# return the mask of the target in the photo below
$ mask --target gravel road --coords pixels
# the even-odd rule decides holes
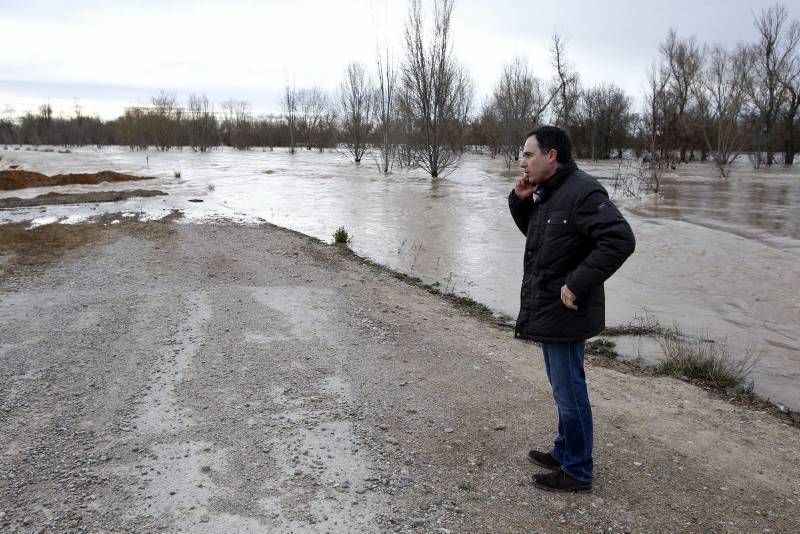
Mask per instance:
[[[515,340],[512,334],[333,246],[271,226],[200,225],[165,222],[86,225],[52,225],[24,231],[2,227],[0,253],[0,532],[364,532],[387,531],[469,532],[593,531],[800,532],[800,431],[761,411],[735,406],[675,379],[632,375],[590,364],[587,372],[595,419],[596,479],[592,495],[543,494],[528,483],[535,469],[524,457],[530,446],[546,447],[554,430],[555,413],[538,346]]]

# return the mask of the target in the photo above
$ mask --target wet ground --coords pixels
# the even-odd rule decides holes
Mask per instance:
[[[301,152],[292,157],[284,150],[243,152],[228,150],[199,155],[189,151],[131,152],[123,147],[70,153],[0,150],[3,162],[16,161],[24,167],[49,174],[106,170],[158,177],[147,185],[170,194],[166,197],[140,198],[102,205],[25,208],[0,211],[0,221],[76,222],[105,211],[141,212],[155,219],[179,208],[188,221],[206,221],[221,218],[250,223],[264,220],[327,240],[338,226],[345,226],[353,238],[351,246],[358,253],[390,267],[439,284],[442,290],[469,296],[508,316],[516,316],[523,239],[508,215],[505,199],[513,181],[500,160],[474,155],[466,157],[460,169],[444,180],[432,181],[421,172],[400,170],[383,177],[368,158],[358,167],[335,152]],[[618,198],[637,235],[637,252],[607,285],[609,324],[624,324],[637,315],[650,314],[668,326],[676,321],[686,332],[727,341],[735,355],[759,352],[761,359],[752,372],[757,393],[800,411],[800,301],[794,288],[800,286],[800,173],[796,167],[754,171],[745,158],[735,168],[730,179],[721,181],[710,164],[688,164],[664,175],[663,197]],[[603,179],[613,176],[618,164],[581,162],[581,167]],[[69,193],[124,189],[120,183],[103,186],[71,186],[52,190]],[[30,189],[13,192],[13,196],[36,196],[41,190]],[[129,189],[140,188],[142,183],[131,182]],[[655,357],[650,351],[643,352],[643,359]]]
[[[30,230],[4,226],[0,248],[0,529],[4,532],[527,532],[533,531],[692,532],[797,532],[800,528],[796,511],[800,499],[798,429],[762,411],[734,405],[677,379],[629,374],[589,364],[587,370],[595,424],[595,477],[593,494],[555,495],[532,488],[529,477],[539,471],[524,458],[530,447],[547,447],[555,430],[555,410],[538,348],[426,291],[339,249],[269,225],[142,223],[115,215],[90,225],[44,225]]]

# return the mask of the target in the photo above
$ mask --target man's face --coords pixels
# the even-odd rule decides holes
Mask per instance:
[[[523,153],[519,163],[524,175],[528,182],[534,185],[539,185],[543,183],[555,173],[557,166],[557,153],[553,148],[546,153],[541,152],[535,136],[529,136],[526,141],[523,149]]]

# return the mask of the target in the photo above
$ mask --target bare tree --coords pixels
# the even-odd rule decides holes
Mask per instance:
[[[264,152],[268,146],[272,152],[279,138],[281,129],[284,125],[273,116],[264,116],[255,122],[255,127],[256,145],[261,147]]]
[[[795,51],[800,40],[800,24],[796,21],[788,23],[788,12],[783,4],[779,3],[761,11],[761,15],[755,19],[754,24],[759,34],[758,42],[753,47],[754,60],[753,67],[753,75],[748,90],[750,98],[760,117],[762,146],[757,148],[766,150],[766,163],[770,166],[774,161],[774,141],[775,127],[781,107],[786,97],[784,81],[788,77]]]
[[[579,75],[569,63],[566,57],[565,42],[561,36],[555,33],[552,37],[551,55],[552,59],[552,65],[556,72],[552,85],[551,92],[557,94],[554,104],[553,121],[556,125],[566,128],[570,128],[573,118],[573,114],[578,104],[580,96],[580,82]]]
[[[622,89],[612,84],[603,84],[582,92],[581,102],[576,114],[580,126],[573,136],[573,144],[579,149],[584,148],[588,145],[588,154],[593,159],[606,159],[612,156],[612,151],[616,150],[615,156],[621,160],[624,143],[627,139],[634,120],[631,111],[631,100]]]
[[[228,144],[233,147],[240,150],[249,150],[254,143],[255,133],[255,123],[250,109],[250,105],[247,101],[241,100],[230,99],[222,103],[223,117],[223,130],[227,136]]]
[[[670,79],[669,68],[663,64],[658,65],[654,64],[648,74],[648,83],[645,95],[645,111],[641,128],[646,134],[646,153],[643,157],[641,163],[633,174],[640,184],[645,184],[644,189],[654,193],[659,193],[664,172],[671,163],[671,158],[664,148],[663,139],[667,124],[669,101],[666,89]]]
[[[790,62],[790,67],[786,70],[786,74],[781,81],[783,87],[785,92],[785,103],[782,113],[782,124],[784,148],[784,165],[792,165],[797,150],[795,133],[800,105],[800,55],[796,51]]]
[[[181,110],[177,107],[175,94],[163,90],[156,96],[152,97],[152,108],[149,114],[150,133],[154,144],[158,150],[166,151],[175,146],[177,140],[179,123],[181,119]]]
[[[477,127],[479,135],[479,143],[486,146],[489,150],[490,158],[494,158],[500,153],[504,151],[503,145],[505,128],[500,119],[501,115],[497,108],[493,99],[487,99],[484,103],[478,121]]]
[[[347,67],[344,80],[341,85],[339,97],[342,117],[342,129],[345,139],[344,143],[348,154],[356,163],[360,163],[368,147],[367,141],[372,125],[372,120],[374,96],[374,90],[365,72],[363,65],[356,63],[350,63]]]
[[[383,173],[389,173],[394,153],[394,143],[392,139],[392,133],[393,119],[396,112],[395,100],[397,72],[387,43],[382,50],[377,46],[376,55],[377,85],[375,89],[375,107],[376,129],[379,136],[381,158],[379,167]]]
[[[666,41],[660,45],[660,49],[670,74],[668,88],[670,98],[673,105],[671,109],[673,113],[669,116],[667,126],[671,134],[675,137],[674,142],[667,140],[670,148],[679,148],[680,162],[686,162],[689,145],[690,119],[688,115],[693,96],[697,94],[696,90],[700,83],[703,65],[704,47],[698,45],[695,36],[684,39],[679,39],[675,30],[670,28]]]
[[[554,98],[558,95],[558,91],[553,91],[548,98],[544,98],[539,79],[535,77],[528,63],[523,58],[517,57],[503,67],[503,71],[492,95],[493,108],[497,112],[502,130],[502,150],[504,154],[507,168],[511,167],[512,162],[518,159],[521,144],[525,131],[538,124],[543,114]]]
[[[205,152],[217,144],[217,138],[218,126],[216,118],[214,115],[213,108],[205,94],[201,95],[191,94],[188,100],[188,106],[189,120],[188,131],[189,145],[196,151]]]
[[[297,131],[307,150],[311,150],[313,146],[318,146],[319,139],[322,132],[323,115],[329,108],[328,96],[319,87],[313,87],[309,89],[301,89],[297,94],[298,113],[297,122]]]
[[[653,64],[648,75],[648,83],[645,95],[645,119],[647,130],[647,141],[648,159],[652,160],[663,154],[662,136],[666,127],[667,101],[666,88],[669,81],[669,69],[662,64],[658,65]]]
[[[5,105],[3,111],[3,117],[0,117],[0,143],[7,144],[11,144],[17,142],[17,130],[14,118],[14,108],[9,105]]]
[[[295,154],[295,134],[297,126],[298,102],[298,96],[296,88],[287,84],[285,90],[281,103],[285,121],[287,125],[289,137],[289,150],[291,154]]]
[[[466,71],[453,59],[451,36],[451,18],[454,0],[433,0],[434,16],[432,34],[426,40],[421,0],[410,0],[408,17],[405,30],[406,58],[402,71],[401,105],[411,127],[410,145],[415,163],[435,178],[451,172],[457,165],[462,147],[460,134],[471,104],[472,86]]]
[[[750,138],[751,125],[747,124],[744,116],[747,97],[746,89],[748,85],[752,62],[750,52],[745,48],[740,48],[732,53],[719,46],[715,46],[711,50],[702,85],[697,91],[697,98],[702,104],[698,107],[706,112],[701,117],[701,126],[705,142],[712,158],[722,177],[727,177],[730,164],[738,158]]]
[[[149,138],[145,123],[147,119],[145,111],[139,107],[129,107],[124,110],[123,116],[117,119],[114,130],[122,143],[128,146],[131,151],[136,150],[146,150],[149,145]]]
[[[320,113],[317,123],[317,133],[315,139],[315,145],[321,153],[326,148],[336,147],[338,140],[339,130],[338,125],[339,119],[337,111],[326,96],[324,109]]]

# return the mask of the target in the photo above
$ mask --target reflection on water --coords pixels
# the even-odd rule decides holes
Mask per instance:
[[[506,199],[515,178],[504,172],[503,161],[468,155],[460,168],[446,179],[433,181],[421,172],[400,170],[384,177],[368,158],[357,166],[334,152],[301,152],[291,157],[285,150],[237,152],[228,149],[199,155],[190,151],[135,152],[114,148],[99,151],[84,150],[66,154],[0,150],[4,164],[13,159],[29,169],[47,173],[88,172],[108,169],[158,177],[152,182],[52,188],[63,193],[148,187],[168,192],[169,196],[86,206],[59,206],[0,211],[0,222],[69,217],[72,222],[101,212],[136,211],[160,215],[179,208],[191,222],[223,217],[248,223],[265,220],[330,241],[333,231],[342,224],[352,234],[354,251],[386,265],[440,284],[443,289],[470,296],[498,311],[514,317],[518,309],[524,239],[508,215]],[[763,357],[754,372],[758,392],[800,410],[800,298],[796,288],[800,286],[800,174],[797,169],[751,170],[744,161],[735,168],[732,177],[720,181],[710,165],[690,164],[665,177],[664,195],[660,198],[619,200],[637,234],[637,252],[607,284],[608,322],[616,325],[646,311],[667,324],[677,321],[685,331],[707,330],[709,337],[726,338],[734,352],[741,355],[751,346],[760,350]],[[581,162],[583,168],[601,178],[612,176],[616,164]],[[0,192],[0,197],[38,195],[42,190]],[[188,203],[189,198],[202,198],[204,203]],[[182,179],[174,179],[174,170],[181,170]]]

